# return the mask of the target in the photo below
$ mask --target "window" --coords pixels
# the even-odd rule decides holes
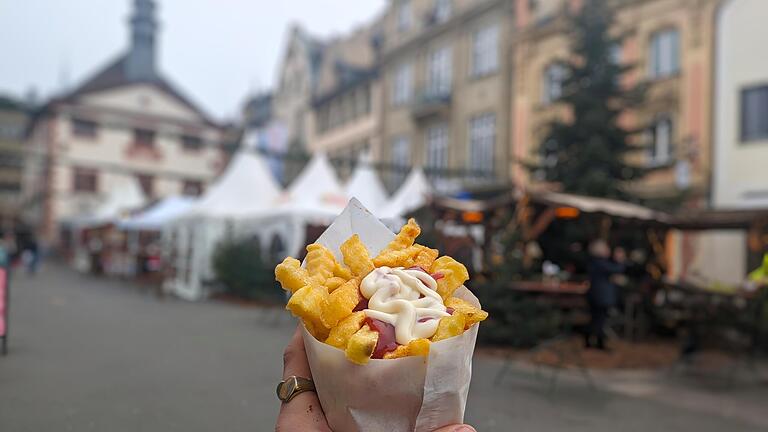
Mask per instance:
[[[396,186],[401,184],[407,174],[408,167],[410,164],[410,144],[408,138],[402,136],[394,139],[392,143],[391,154],[391,162],[393,166],[393,174],[392,176],[393,182]]]
[[[97,132],[97,123],[93,121],[82,119],[76,118],[72,120],[72,131],[75,136],[81,137],[92,138],[96,136]]]
[[[495,123],[495,114],[491,113],[487,113],[475,117],[470,120],[469,131],[469,141],[470,158],[469,162],[471,170],[489,174],[493,174],[494,166]]]
[[[426,134],[426,167],[436,169],[446,169],[448,166],[448,128],[446,123],[439,123],[428,128]],[[443,174],[439,172],[437,175]]]
[[[395,73],[392,90],[392,99],[394,105],[401,105],[406,103],[410,100],[412,92],[412,67],[410,63],[404,63],[395,70]]]
[[[182,188],[182,194],[188,196],[200,196],[203,191],[203,185],[201,181],[195,180],[184,180]]]
[[[150,198],[154,196],[154,180],[153,176],[144,174],[138,174],[137,179],[143,192],[146,197]]]
[[[94,193],[98,191],[98,173],[96,170],[87,168],[74,168],[73,186],[74,192]]]
[[[452,0],[436,0],[434,7],[434,19],[435,23],[442,23],[447,21],[450,17],[452,13]]]
[[[397,27],[398,31],[402,32],[407,31],[411,27],[412,15],[412,6],[410,0],[401,0],[397,10]]]
[[[134,145],[140,147],[150,148],[154,148],[155,142],[155,132],[151,130],[143,129],[134,129]]]
[[[650,146],[648,156],[649,164],[654,165],[662,165],[668,163],[672,157],[673,137],[673,126],[671,118],[667,115],[660,115],[656,120],[652,126],[650,132]]]
[[[482,28],[476,31],[473,36],[472,61],[471,69],[472,75],[476,77],[490,74],[496,71],[498,67],[498,26],[494,26]]]
[[[563,85],[567,75],[567,70],[564,64],[557,62],[559,63],[553,63],[546,67],[544,72],[542,102],[545,104],[550,104],[560,99],[563,94]]]
[[[182,144],[182,148],[187,151],[198,151],[202,149],[203,145],[202,139],[198,136],[190,135],[183,135],[181,138]]]
[[[428,55],[428,95],[433,96],[441,96],[450,94],[452,75],[452,53],[450,47],[445,47],[434,50]]]
[[[746,141],[763,140],[768,139],[768,84],[760,86],[744,89],[741,92],[741,141],[746,142]]]
[[[649,58],[649,71],[650,77],[656,79],[666,77],[674,74],[679,71],[679,32],[674,29],[668,29],[653,34],[651,40]]]

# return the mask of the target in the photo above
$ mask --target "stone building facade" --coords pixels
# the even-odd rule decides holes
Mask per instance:
[[[93,212],[105,198],[109,190],[126,177],[135,178],[140,184],[146,197],[151,200],[174,194],[199,195],[223,167],[225,160],[221,145],[224,140],[223,130],[161,74],[156,65],[156,34],[155,3],[151,0],[136,0],[130,23],[130,49],[69,93],[52,99],[34,115],[29,130],[23,184],[23,218],[35,227],[45,244],[55,245],[59,239],[60,229],[67,221]]]

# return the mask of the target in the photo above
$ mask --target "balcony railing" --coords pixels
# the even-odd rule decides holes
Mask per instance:
[[[431,117],[446,114],[450,108],[452,100],[451,88],[443,89],[439,89],[427,87],[417,91],[412,105],[411,114],[417,120],[422,120]]]

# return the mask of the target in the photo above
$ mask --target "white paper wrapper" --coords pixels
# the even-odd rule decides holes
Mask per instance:
[[[431,344],[429,358],[411,357],[388,360],[371,360],[367,365],[357,365],[347,360],[343,351],[315,340],[305,329],[303,334],[306,351],[319,398],[331,429],[337,432],[364,431],[411,432],[430,432],[445,425],[462,423],[471,377],[471,365],[478,327],[476,325],[459,336]],[[373,257],[394,238],[394,234],[354,198],[345,210],[317,240],[336,254],[337,259],[341,260],[339,246],[353,234],[357,233]],[[479,307],[478,299],[462,286],[455,294]]]

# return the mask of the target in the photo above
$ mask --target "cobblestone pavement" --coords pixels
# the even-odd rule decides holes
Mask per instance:
[[[0,359],[0,431],[272,431],[278,406],[273,391],[281,370],[281,352],[293,325],[284,313],[213,302],[189,303],[171,299],[162,300],[132,284],[76,274],[60,266],[48,265],[35,277],[18,274],[12,284],[10,355]],[[747,431],[768,430],[768,417],[762,405],[768,398],[767,385],[750,384],[727,388],[670,381],[641,374],[595,376],[599,389],[590,389],[578,375],[564,374],[554,392],[525,368],[515,367],[497,387],[493,380],[502,363],[496,359],[477,358],[466,420],[480,431]]]

